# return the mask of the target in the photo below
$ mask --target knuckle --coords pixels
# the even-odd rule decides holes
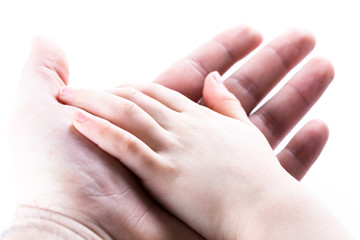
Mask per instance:
[[[235,61],[237,60],[237,56],[234,55],[234,53],[233,49],[230,48],[227,43],[222,40],[223,39],[218,38],[214,38],[212,41],[222,49],[230,59],[231,61]]]
[[[102,136],[108,136],[110,134],[111,130],[111,126],[110,122],[105,121],[104,124],[100,125],[102,126],[99,130],[99,135]]]
[[[148,169],[157,170],[159,169],[159,159],[151,155],[143,155],[142,157],[141,155],[142,163],[143,167]]]
[[[77,90],[77,93],[75,94],[73,94],[75,102],[79,105],[83,106],[87,104],[86,103],[90,102],[89,99],[90,99],[92,94],[91,93],[90,91],[86,90],[82,89],[84,90]]]
[[[161,173],[161,175],[163,175],[174,176],[179,170],[174,161],[172,161],[165,155],[155,154],[157,155],[150,155],[143,158],[143,162],[144,166],[143,167],[154,170]]]
[[[170,177],[175,177],[180,171],[179,166],[175,165],[175,163],[171,161],[160,158],[156,167],[161,170],[162,173],[165,174]]]
[[[128,116],[133,116],[137,115],[137,114],[139,111],[138,107],[135,103],[128,101],[127,101],[123,103],[121,107],[121,111],[124,112],[122,113]]]
[[[126,87],[125,89],[124,87],[124,92],[125,96],[129,98],[130,99],[136,98],[139,94],[140,93],[137,89],[130,87]]]
[[[152,92],[156,92],[158,89],[158,84],[152,83],[147,83],[143,85],[141,91],[145,94],[151,94]]]
[[[122,133],[120,137],[122,138],[123,146],[124,150],[128,152],[138,152],[138,144],[134,136],[131,135],[124,132],[125,133]]]

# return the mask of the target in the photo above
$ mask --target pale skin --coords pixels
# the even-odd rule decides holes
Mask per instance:
[[[58,47],[50,41],[38,38],[34,40],[33,49],[24,70],[18,92],[17,102],[9,126],[10,144],[14,157],[14,165],[17,176],[18,188],[18,214],[7,236],[14,239],[35,231],[38,236],[44,224],[49,227],[42,234],[53,240],[55,235],[68,235],[73,239],[84,237],[95,239],[197,239],[202,237],[178,219],[165,211],[144,192],[136,178],[114,158],[104,152],[74,130],[70,123],[76,109],[59,103],[56,98],[61,87],[67,85],[69,80],[69,71],[64,55]],[[222,73],[258,46],[261,41],[261,35],[250,27],[240,26],[221,33],[185,58],[172,66],[157,78],[156,82],[171,88],[196,101],[201,97],[205,75],[215,70]],[[300,29],[294,29],[283,34],[272,41],[261,50],[229,79],[225,83],[235,85],[229,87],[241,101],[248,114],[282,77],[311,51],[315,42],[312,34]],[[262,131],[274,148],[311,107],[322,94],[332,79],[333,71],[331,64],[327,60],[316,58],[306,65],[291,80],[293,88],[299,90],[300,95],[285,89],[250,117],[254,124]],[[328,132],[325,124],[319,121],[313,121],[308,124],[298,133],[278,156],[280,164],[297,179],[301,179],[320,153],[326,141]],[[237,87],[234,80],[246,75],[248,80],[246,85],[240,79]],[[280,121],[283,114],[279,108],[290,115],[285,122]],[[258,65],[265,67],[263,72],[255,71]],[[255,90],[251,86],[251,82],[260,86]],[[288,102],[289,94],[293,100]],[[305,98],[307,105],[302,104]],[[258,96],[255,101],[254,92]],[[272,118],[260,117],[264,115]]]
[[[77,130],[104,150],[118,159],[138,176],[145,187],[160,203],[207,239],[316,239],[348,239],[346,232],[334,218],[282,168],[266,139],[250,120],[235,96],[228,92],[222,82],[219,74],[215,72],[206,77],[203,94],[207,108],[200,106],[175,91],[153,84],[136,86],[132,88],[119,88],[106,92],[63,88],[58,97],[65,103],[81,108],[91,113],[80,111],[75,115],[74,125]],[[269,220],[280,224],[268,226],[263,224]],[[283,200],[291,200],[291,204],[284,209]],[[299,218],[298,222],[293,222],[292,218]]]

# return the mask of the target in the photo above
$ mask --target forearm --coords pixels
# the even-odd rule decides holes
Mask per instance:
[[[111,239],[111,238],[102,234],[100,235],[88,227],[73,219],[58,213],[55,213],[51,211],[40,209],[25,208],[21,207],[18,211],[11,226],[3,235],[2,240],[20,240],[24,239],[55,240],[82,240],[87,239],[96,240]]]

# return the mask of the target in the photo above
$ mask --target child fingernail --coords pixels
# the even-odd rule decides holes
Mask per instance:
[[[216,71],[212,73],[212,77],[217,84],[223,88],[225,88],[225,86],[220,75],[217,71]]]
[[[223,84],[220,74],[216,71],[214,72],[213,72],[212,76],[213,78],[217,83],[222,85]]]
[[[75,116],[75,120],[79,122],[84,122],[88,120],[89,118],[90,120],[90,116],[89,114],[82,111],[78,111]]]
[[[71,93],[72,90],[73,89],[67,86],[64,86],[66,87],[62,87],[60,90],[60,93],[58,93],[62,96],[69,95],[67,94]]]

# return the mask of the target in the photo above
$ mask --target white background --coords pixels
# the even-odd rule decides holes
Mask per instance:
[[[13,209],[13,191],[11,168],[11,158],[8,152],[6,139],[7,121],[12,105],[21,69],[27,57],[30,39],[39,34],[44,35],[56,41],[64,50],[68,57],[71,74],[71,85],[96,88],[114,86],[123,82],[137,81],[149,82],[171,64],[184,56],[218,32],[241,23],[250,24],[263,33],[265,43],[284,31],[294,26],[304,27],[312,31],[317,37],[317,46],[311,56],[319,55],[329,58],[336,68],[335,80],[322,98],[300,125],[313,118],[323,119],[328,123],[331,133],[329,141],[321,157],[303,181],[341,220],[355,237],[360,238],[360,158],[358,152],[360,148],[359,133],[360,73],[360,15],[357,1],[308,0],[296,1],[283,0],[211,1],[188,0],[174,1],[129,1],[64,1],[12,1],[0,0],[0,109],[1,113],[0,126],[0,229],[4,229],[10,220]]]

